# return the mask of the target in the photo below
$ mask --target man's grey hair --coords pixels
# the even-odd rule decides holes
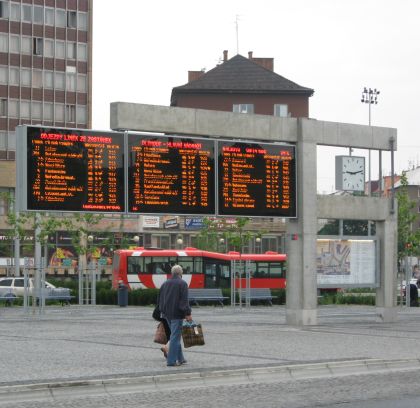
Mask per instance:
[[[179,265],[174,265],[171,270],[172,275],[176,275],[181,276],[183,272],[183,270],[181,266]]]

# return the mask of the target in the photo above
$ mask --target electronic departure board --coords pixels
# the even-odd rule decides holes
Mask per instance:
[[[215,214],[215,168],[214,159],[215,144],[213,140],[194,138],[141,135],[128,133],[128,212],[139,213],[209,214]]]
[[[38,127],[27,127],[26,137],[27,167],[26,209],[31,210],[101,212],[125,212],[124,163],[124,133],[69,129],[58,129]]]
[[[218,183],[219,197],[218,214],[221,215],[283,217],[296,217],[296,184],[295,149],[293,145],[264,144],[221,141],[218,145]]]

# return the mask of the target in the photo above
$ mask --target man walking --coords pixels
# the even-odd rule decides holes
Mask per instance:
[[[179,265],[174,265],[171,270],[172,277],[163,283],[160,289],[159,300],[159,307],[161,312],[168,322],[171,329],[169,347],[169,351],[167,357],[167,366],[178,366],[186,363],[183,354],[181,344],[181,337],[182,323],[184,319],[192,321],[191,310],[188,298],[188,285],[182,278],[183,268]]]

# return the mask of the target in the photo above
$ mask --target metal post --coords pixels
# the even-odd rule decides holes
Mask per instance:
[[[20,241],[19,237],[15,237],[14,240],[14,262],[15,270],[14,275],[17,276],[15,277],[20,276]]]
[[[395,209],[395,202],[394,204],[395,195],[394,182],[395,184],[394,175],[394,144],[395,140],[392,136],[389,140],[391,152],[391,208],[390,213],[394,215]]]
[[[28,293],[29,295],[28,286],[29,282],[28,277],[28,266],[30,265],[25,264],[24,271],[23,270],[24,276],[24,313],[27,314],[28,312]]]
[[[93,259],[91,263],[91,305],[96,305],[96,285],[97,267],[98,263]]]
[[[246,276],[246,307],[247,309],[250,308],[250,267],[250,262],[249,260],[245,262]]]
[[[410,287],[411,275],[408,264],[408,256],[405,256],[405,264],[406,286],[406,307],[410,307],[411,302],[410,295]]]

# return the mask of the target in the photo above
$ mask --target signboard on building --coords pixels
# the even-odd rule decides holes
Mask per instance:
[[[160,217],[158,216],[143,216],[143,228],[159,228],[160,226]]]
[[[185,220],[185,229],[189,230],[196,229],[202,229],[204,225],[203,220],[202,218],[190,218],[186,217]]]
[[[179,228],[179,222],[178,217],[173,218],[165,219],[164,224],[164,228],[167,229],[175,229]]]
[[[376,240],[368,239],[317,239],[317,279],[318,287],[332,287],[336,288],[347,287],[374,287],[378,285],[377,272],[378,248]]]

